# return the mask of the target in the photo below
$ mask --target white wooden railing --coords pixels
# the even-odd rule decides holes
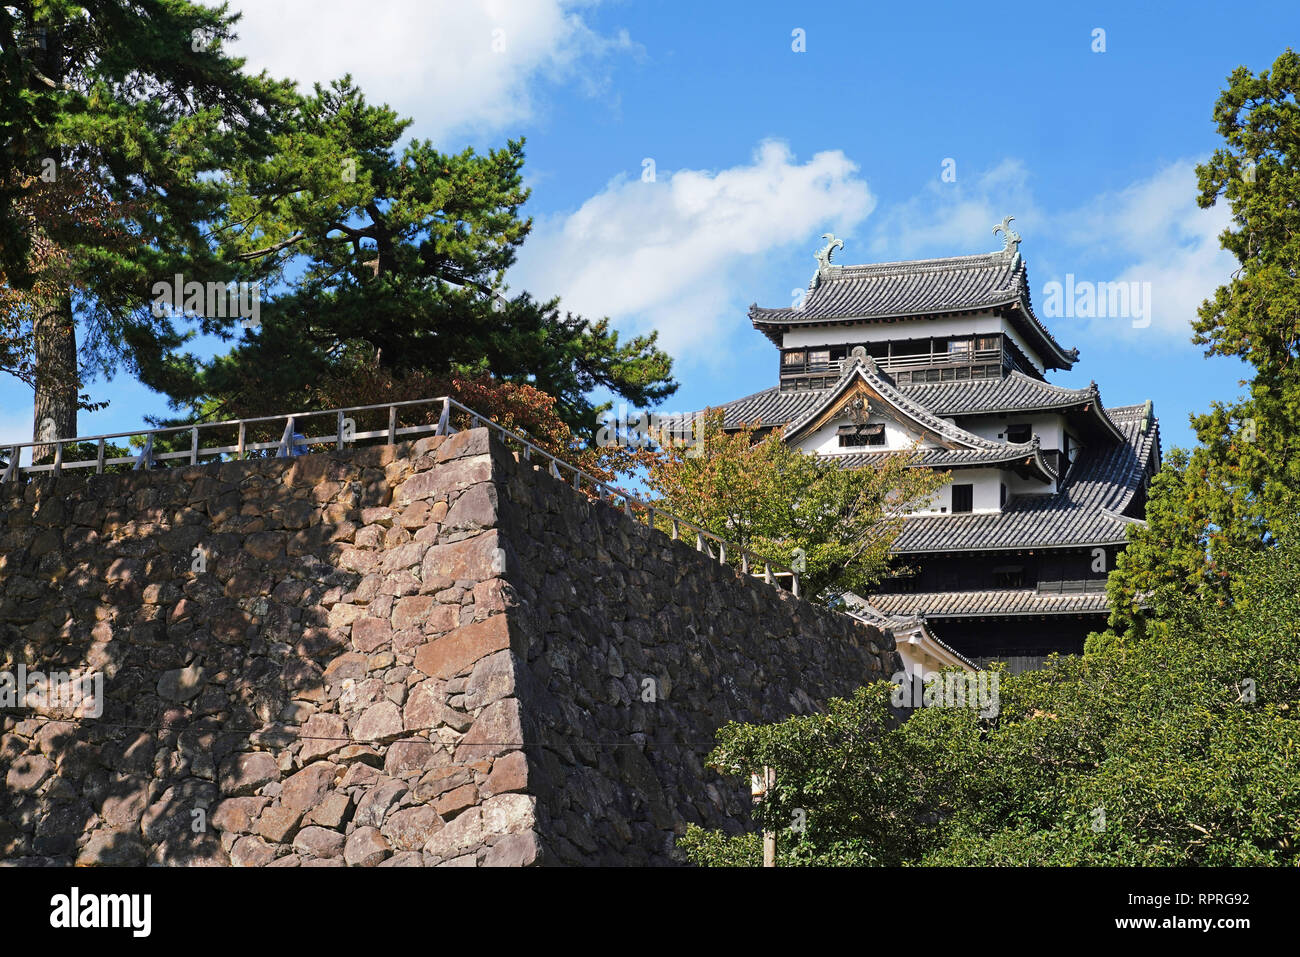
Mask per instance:
[[[270,416],[19,443],[8,446],[8,459],[0,479],[5,484],[26,476],[49,474],[56,476],[70,470],[90,470],[103,474],[106,467],[129,465],[135,470],[243,459],[250,453],[274,450],[277,458],[305,454],[309,446],[332,445],[339,451],[356,441],[381,439],[390,445],[410,436],[452,434],[451,416],[456,412],[468,418],[471,427],[484,427],[495,431],[505,443],[517,445],[521,459],[546,469],[554,477],[571,483],[574,489],[620,505],[631,518],[640,512],[647,524],[677,540],[694,533],[696,549],[726,564],[730,555],[744,574],[781,586],[783,578],[789,581],[788,591],[800,595],[799,573],[760,556],[628,492],[548,452],[520,433],[514,432],[449,397],[426,399]],[[399,426],[398,410],[439,409],[438,422]],[[356,414],[387,410],[387,427],[356,432]],[[116,439],[141,440],[141,452],[126,456],[107,456],[109,442]],[[189,448],[157,453],[154,448],[155,436],[185,436],[188,432]],[[279,441],[249,441],[249,431],[284,422]],[[65,462],[65,446],[95,445],[96,457]],[[21,465],[24,452],[30,457],[53,446],[51,463]],[[236,436],[234,444],[205,444],[204,438],[223,430]],[[331,423],[334,430],[311,436],[308,422],[323,420]]]

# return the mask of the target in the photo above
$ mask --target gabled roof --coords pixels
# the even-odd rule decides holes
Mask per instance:
[[[986,311],[995,311],[1006,316],[1035,348],[1047,368],[1069,369],[1078,358],[1078,349],[1065,349],[1033,313],[1025,263],[1013,247],[989,254],[850,266],[831,265],[826,254],[804,301],[796,308],[764,308],[752,303],[748,315],[755,326],[779,346],[786,331],[795,328],[851,322],[869,322]]]
[[[1010,443],[984,438],[959,427],[901,392],[870,356],[860,355],[845,361],[845,370],[835,385],[819,394],[819,400],[808,405],[786,427],[784,439],[790,443],[823,425],[840,410],[852,394],[867,393],[884,402],[897,417],[938,443],[942,447],[921,449],[917,467],[950,468],[1005,465],[1045,482],[1055,482],[1057,474],[1041,455],[1038,437],[1034,435],[1028,443]],[[865,465],[898,450],[836,455],[835,460],[846,467]]]
[[[939,416],[948,417],[988,414],[1027,414],[1035,412],[1067,413],[1076,410],[1094,420],[1098,428],[1108,433],[1119,442],[1123,438],[1104,408],[1095,382],[1085,389],[1070,389],[1050,384],[1015,371],[1004,378],[941,383],[894,385],[898,392]],[[827,389],[782,392],[775,386],[721,405],[724,429],[736,429],[756,421],[764,428],[783,426],[823,402]]]
[[[1006,377],[931,383],[899,384],[898,389],[941,415],[979,414],[1002,412],[1042,411],[1068,408],[1089,402],[1098,396],[1095,382],[1086,389],[1073,389],[1057,386],[1017,371],[1011,371]]]
[[[833,386],[819,393],[819,400],[801,411],[786,427],[785,440],[790,442],[819,426],[842,405],[844,399],[864,386],[890,406],[900,417],[910,421],[920,430],[930,434],[946,447],[998,451],[1008,448],[1007,443],[984,438],[959,427],[901,392],[887,374],[881,370],[870,356],[863,355],[846,359],[841,377]]]

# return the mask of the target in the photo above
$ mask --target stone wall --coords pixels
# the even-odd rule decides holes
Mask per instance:
[[[602,503],[591,503],[559,482],[509,463],[503,468],[501,522],[510,558],[508,578],[519,607],[509,615],[519,634],[519,695],[525,718],[530,793],[537,797],[537,825],[544,858],[562,863],[643,864],[680,861],[673,842],[689,821],[738,833],[749,826],[749,783],[723,779],[703,766],[718,729],[728,721],[772,721],[817,710],[827,698],[847,696],[863,684],[900,670],[892,639],[850,617],[819,607],[721,564]]]
[[[515,460],[481,429],[392,447],[117,475],[33,480],[0,489],[0,672],[88,672],[103,675],[102,713],[91,717],[53,700],[0,710],[0,859],[10,863],[142,863],[298,866],[672,862],[672,839],[691,820],[734,829],[747,825],[747,788],[701,767],[717,728],[727,720],[769,720],[810,709],[896,667],[879,633],[732,571]]]

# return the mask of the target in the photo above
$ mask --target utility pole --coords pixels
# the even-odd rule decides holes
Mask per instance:
[[[775,769],[765,766],[761,774],[751,774],[751,794],[756,804],[775,787]],[[765,829],[763,833],[763,867],[776,867],[776,831]]]

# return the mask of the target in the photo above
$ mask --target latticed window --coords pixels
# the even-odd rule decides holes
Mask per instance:
[[[852,425],[841,426],[837,431],[840,447],[852,447],[885,446],[885,426],[882,424]]]

